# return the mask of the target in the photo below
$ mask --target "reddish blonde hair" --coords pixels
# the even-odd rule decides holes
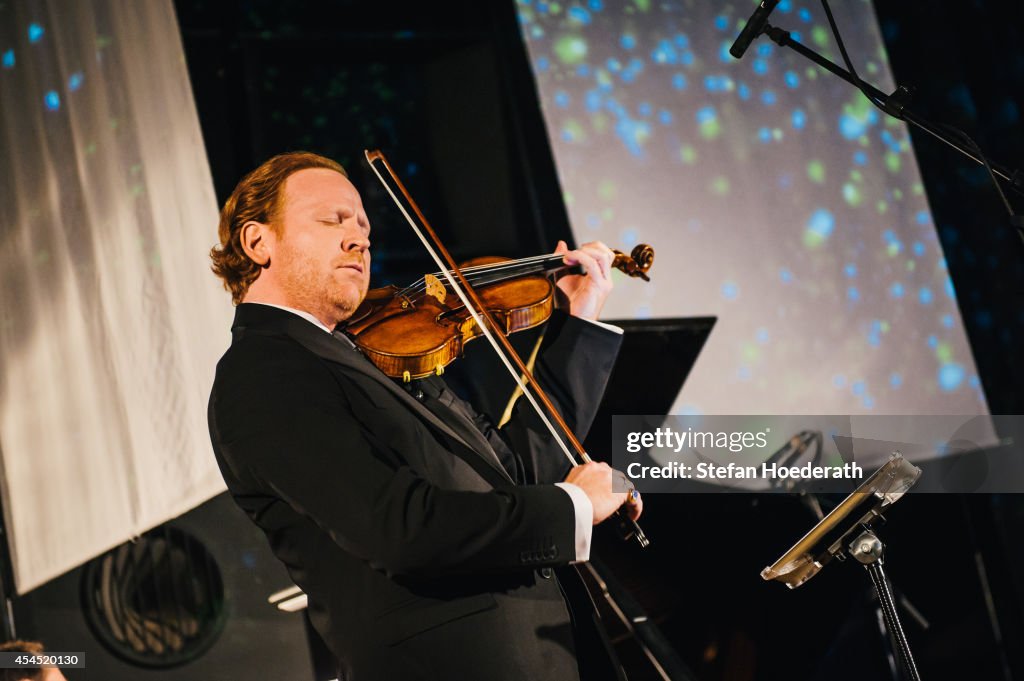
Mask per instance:
[[[26,680],[35,681],[42,679],[42,665],[32,665],[17,669],[0,669],[0,681],[22,681]],[[44,646],[38,641],[12,640],[0,644],[0,652],[10,652],[25,653],[36,656],[44,655]]]
[[[259,276],[260,267],[247,256],[241,244],[241,229],[247,222],[254,221],[270,225],[276,229],[282,201],[284,183],[291,174],[307,168],[327,168],[348,177],[342,166],[333,160],[311,152],[297,151],[274,156],[246,175],[238,184],[221,210],[218,232],[220,243],[210,250],[213,272],[223,280],[225,289],[231,293],[233,302],[239,304],[249,287]]]

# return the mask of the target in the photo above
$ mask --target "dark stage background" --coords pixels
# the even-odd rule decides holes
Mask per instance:
[[[538,254],[571,234],[512,2],[386,3],[175,0],[218,202],[223,202],[240,176],[274,153],[303,147],[334,157],[347,166],[374,222],[374,285],[412,280],[426,262],[361,162],[362,148],[383,148],[434,224],[444,228],[455,256]],[[642,553],[599,536],[595,551],[644,606],[700,680],[889,678],[864,575],[852,564],[834,566],[795,593],[761,581],[757,574],[811,525],[811,515],[787,497],[709,496],[654,496],[646,501],[645,528],[655,544]],[[890,543],[888,564],[896,586],[928,622],[928,629],[904,614],[923,679],[1024,679],[1022,608],[1024,554],[1016,540],[1024,526],[1023,506],[1017,497],[911,495],[896,507],[881,535]],[[915,110],[966,129],[1000,163],[1019,166],[1024,158],[1020,92],[1024,92],[1024,11],[1018,3],[875,3],[897,82],[916,85]],[[1024,247],[1012,232],[983,170],[961,160],[940,144],[913,133],[915,148],[991,412],[1020,413],[1023,367],[1015,351],[1024,336]],[[654,678],[628,639],[619,645],[632,679]]]

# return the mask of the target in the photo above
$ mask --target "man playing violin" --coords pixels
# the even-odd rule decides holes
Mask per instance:
[[[273,550],[308,597],[310,619],[337,658],[342,679],[569,679],[594,670],[599,678],[610,673],[598,664],[577,661],[569,609],[551,569],[588,559],[591,529],[621,507],[635,520],[643,509],[638,495],[612,491],[613,469],[600,462],[571,468],[536,416],[522,410],[500,431],[435,377],[403,387],[372,366],[339,330],[361,303],[370,285],[370,225],[357,191],[337,162],[304,151],[273,157],[241,180],[222,210],[213,268],[237,303],[232,344],[219,363],[209,406],[210,433],[220,468],[234,500],[267,535]],[[590,426],[622,337],[596,320],[610,291],[612,251],[596,241],[571,251],[561,241],[555,252],[587,272],[558,280],[568,311],[552,317],[534,373],[555,398],[563,418],[581,436]],[[590,612],[573,612],[579,630],[592,619]]]

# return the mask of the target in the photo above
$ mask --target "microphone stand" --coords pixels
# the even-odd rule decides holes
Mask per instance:
[[[913,92],[905,86],[900,86],[889,96],[866,82],[855,77],[848,71],[792,38],[790,32],[766,22],[762,32],[781,47],[789,47],[801,55],[859,89],[865,94],[877,100],[883,110],[895,118],[905,121],[948,145],[973,161],[990,169],[992,173],[1006,181],[1011,188],[1024,196],[1024,172],[986,161],[978,151],[972,149],[955,138],[949,133],[908,108]],[[1024,241],[1024,215],[1011,213],[1010,222]]]

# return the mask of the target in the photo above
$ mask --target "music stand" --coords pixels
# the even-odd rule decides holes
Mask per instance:
[[[609,322],[624,329],[623,344],[592,426],[584,441],[584,446],[595,460],[604,460],[611,464],[609,445],[612,441],[613,416],[626,414],[657,415],[669,414],[674,403],[717,321],[717,317],[704,317],[616,320]],[[652,369],[653,358],[657,358],[657,367]]]
[[[623,344],[592,426],[584,441],[584,446],[594,459],[612,463],[608,444],[612,442],[613,415],[623,414],[664,415],[668,414],[717,321],[717,317],[692,317],[610,321],[624,330]],[[620,621],[662,678],[683,681],[696,679],[696,675],[686,665],[654,621],[616,578],[614,571],[593,557],[586,567],[591,574],[598,592],[602,594],[613,616]],[[608,547],[610,562],[614,562],[623,545],[617,542]],[[657,358],[657,370],[652,371],[652,358]]]
[[[899,618],[883,566],[884,545],[872,531],[873,524],[882,516],[881,511],[894,503],[914,485],[922,471],[908,462],[897,452],[877,471],[866,480],[771,566],[761,571],[762,579],[784,582],[791,590],[805,583],[833,558],[844,559],[844,551],[866,567],[877,594],[887,628],[896,645],[897,652],[911,680],[921,681]]]

